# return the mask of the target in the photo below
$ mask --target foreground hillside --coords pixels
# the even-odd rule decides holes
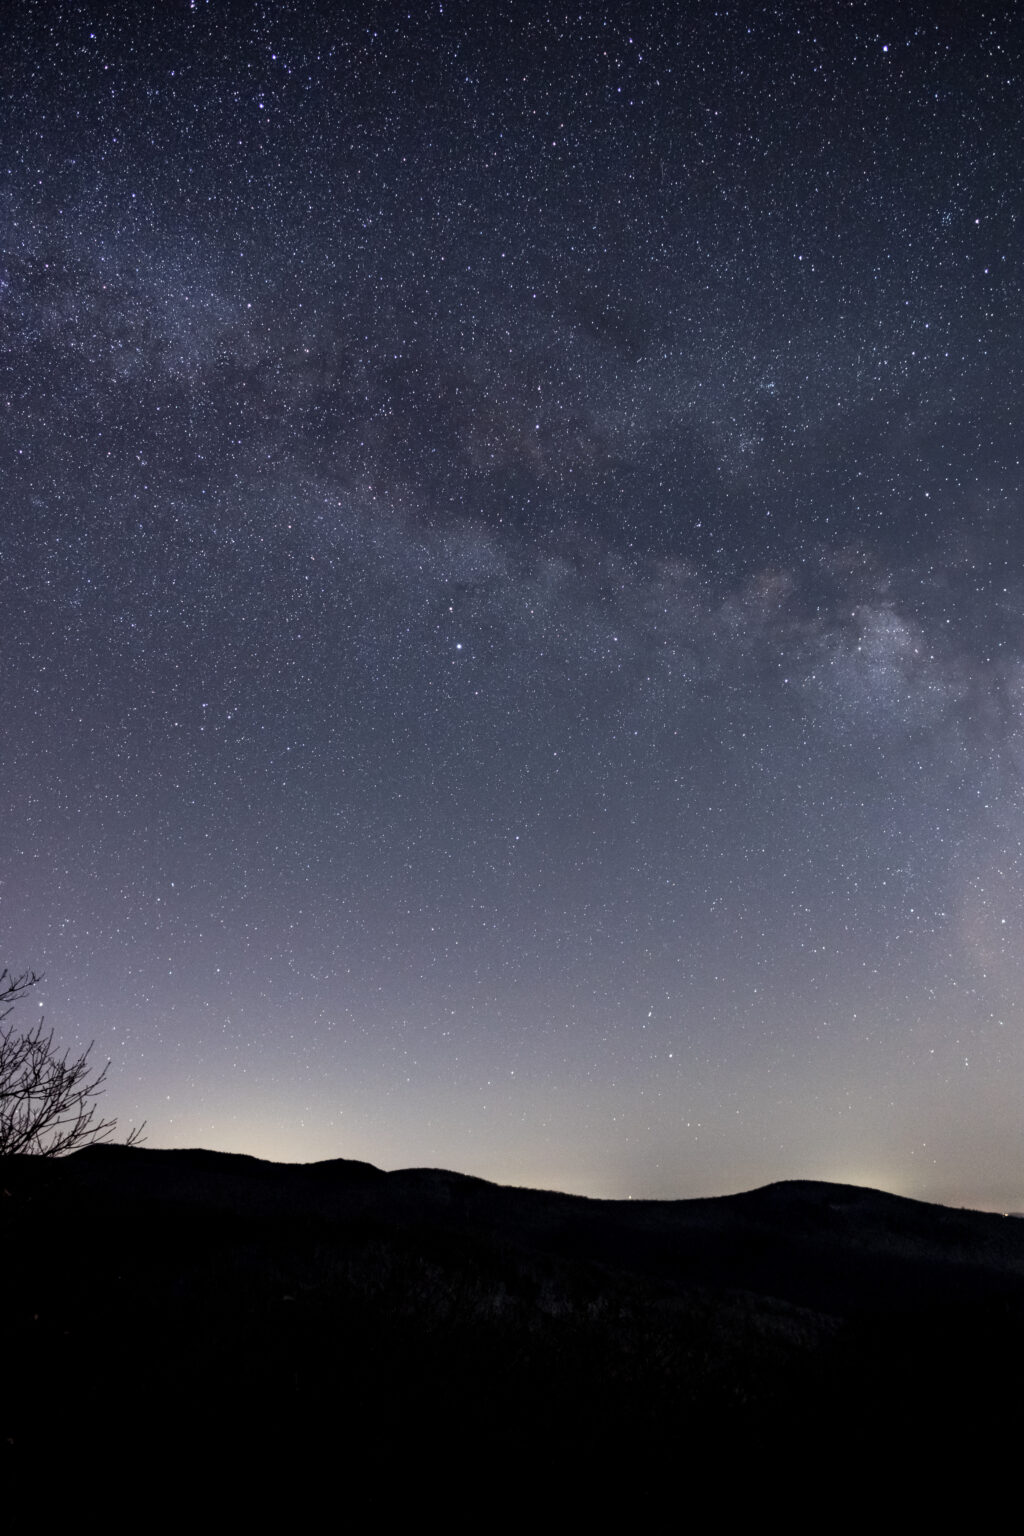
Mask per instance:
[[[115,1423],[118,1452],[173,1460],[212,1435],[221,1455],[270,1453],[282,1464],[329,1446],[359,1468],[451,1455],[599,1466],[610,1456],[650,1466],[727,1443],[748,1453],[841,1446],[849,1456],[898,1445],[905,1456],[946,1443],[996,1459],[1016,1441],[1015,1413],[1006,1415],[1024,1359],[1024,1221],[913,1202],[857,1187],[791,1182],[716,1200],[618,1203],[502,1187],[431,1169],[386,1174],[364,1163],[277,1165],[220,1153],[98,1147],[55,1163],[14,1158],[2,1170],[4,1370],[19,1389],[3,1394],[2,1439],[14,1467],[63,1437],[105,1453]],[[55,1400],[80,1393],[79,1411],[54,1415]]]

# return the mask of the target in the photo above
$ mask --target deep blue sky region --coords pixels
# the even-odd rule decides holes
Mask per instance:
[[[25,2],[8,19],[0,68],[0,587],[2,591],[0,963],[46,972],[19,1016],[113,1061],[104,1108],[160,1145],[202,1145],[281,1159],[363,1158],[383,1166],[441,1165],[512,1183],[636,1198],[718,1194],[788,1176],[842,1179],[956,1204],[1024,1205],[1024,663],[1022,11],[1016,4],[733,3],[246,4],[204,0],[118,5]]]

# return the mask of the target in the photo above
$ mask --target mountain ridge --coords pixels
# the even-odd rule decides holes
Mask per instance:
[[[390,1470],[396,1453],[424,1464],[454,1444],[485,1458],[512,1447],[534,1465],[552,1456],[670,1457],[681,1442],[708,1456],[723,1439],[754,1449],[862,1444],[882,1431],[899,1445],[953,1439],[1011,1449],[1016,1416],[1008,1407],[1024,1364],[1024,1225],[1011,1219],[824,1181],[786,1180],[734,1195],[675,1201],[610,1201],[504,1185],[438,1169],[383,1170],[340,1158],[300,1166],[199,1149],[96,1147],[57,1161],[14,1157],[2,1168],[0,1314],[10,1325],[6,1364],[25,1390],[4,1405],[0,1434],[18,1455],[48,1444],[51,1383],[67,1376],[69,1350],[90,1361],[95,1418],[75,1429],[87,1441],[114,1419],[136,1455],[159,1457],[186,1425],[289,1462],[341,1440],[360,1463]],[[147,1410],[125,1425],[119,1404],[141,1371]]]

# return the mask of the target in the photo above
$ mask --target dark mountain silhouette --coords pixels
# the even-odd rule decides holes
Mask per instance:
[[[798,1447],[805,1454],[933,1456],[945,1444],[992,1459],[1016,1444],[1016,1410],[1009,1411],[1024,1360],[1024,1225],[1000,1216],[934,1206],[857,1187],[798,1181],[715,1199],[621,1203],[501,1186],[429,1168],[389,1173],[344,1159],[300,1167],[220,1153],[97,1146],[60,1161],[12,1158],[2,1168],[4,1371],[19,1390],[4,1394],[3,1445],[11,1468],[27,1467],[64,1435],[77,1450],[105,1454],[114,1423],[119,1452],[166,1464],[215,1443],[219,1458],[271,1458],[279,1472],[309,1458],[338,1457],[363,1470],[434,1465],[439,1455],[553,1470],[579,1464],[665,1471],[684,1452],[696,1467],[724,1454],[773,1459]],[[76,1377],[87,1381],[88,1412],[54,1425],[54,1398]]]

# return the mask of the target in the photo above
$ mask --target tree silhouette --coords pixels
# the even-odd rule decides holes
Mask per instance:
[[[61,1055],[53,1042],[53,1032],[44,1035],[42,1020],[31,1030],[18,1034],[12,1025],[0,1030],[0,1156],[18,1153],[53,1156],[110,1139],[116,1130],[116,1119],[97,1119],[97,1106],[93,1101],[103,1092],[109,1062],[94,1076],[88,1060],[94,1043],[74,1059],[67,1050]],[[5,968],[0,974],[0,1026],[13,1009],[42,978],[29,970],[17,976]],[[136,1145],[142,1138],[143,1125],[131,1131],[125,1144]]]

